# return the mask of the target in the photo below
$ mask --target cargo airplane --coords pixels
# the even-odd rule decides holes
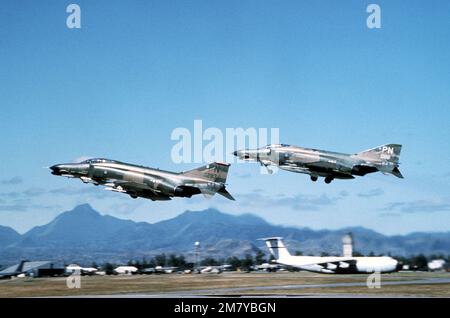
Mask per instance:
[[[351,256],[347,257],[341,257],[327,256],[323,257],[313,256],[294,256],[289,253],[281,237],[272,237],[268,238],[260,239],[265,241],[269,250],[274,257],[276,263],[289,266],[295,267],[303,270],[320,273],[337,274],[374,273],[372,272],[386,273],[398,271],[401,267],[398,261],[390,257],[385,256],[377,257],[355,257]]]

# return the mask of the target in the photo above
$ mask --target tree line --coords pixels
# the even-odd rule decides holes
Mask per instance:
[[[141,270],[148,268],[154,268],[158,266],[165,267],[175,267],[181,270],[192,270],[198,266],[218,266],[226,264],[229,265],[231,270],[250,270],[253,266],[265,263],[272,263],[273,256],[268,256],[260,250],[252,254],[247,254],[243,257],[231,256],[227,258],[221,258],[207,257],[200,260],[197,264],[193,262],[187,261],[185,255],[168,254],[162,253],[148,259],[144,258],[140,260],[129,260],[127,263],[128,266],[133,266]],[[450,255],[446,256],[442,254],[432,255],[427,256],[422,254],[407,256],[392,256],[402,264],[410,266],[410,269],[421,270],[427,270],[427,265],[431,260],[438,259],[443,259],[450,263]],[[112,273],[119,264],[104,263],[101,267],[107,274]],[[352,256],[377,256],[372,251],[366,255],[356,251]],[[302,251],[295,251],[294,255],[302,255]],[[322,253],[321,256],[331,256],[330,254]],[[95,262],[91,265],[97,268],[99,267]]]

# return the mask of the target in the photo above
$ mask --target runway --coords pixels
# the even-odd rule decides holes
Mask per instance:
[[[127,294],[105,295],[88,296],[88,295],[78,297],[112,298],[156,298],[167,297],[171,298],[186,297],[227,297],[231,296],[238,297],[287,297],[287,295],[274,294],[268,293],[261,294],[257,292],[293,290],[332,288],[347,287],[363,287],[367,288],[366,283],[358,282],[353,283],[339,283],[317,284],[272,285],[268,286],[255,286],[247,287],[225,288],[204,289],[161,293],[133,293]],[[450,278],[432,278],[430,279],[424,279],[397,281],[389,281],[381,283],[380,289],[387,286],[406,285],[423,285],[450,284]],[[353,293],[347,294],[338,294],[326,293],[322,294],[290,294],[289,297],[350,297],[394,297],[392,295],[382,295],[360,294]],[[404,295],[396,295],[395,297],[407,297]]]
[[[81,276],[80,288],[67,288],[67,277],[39,278],[18,278],[0,281],[0,297],[63,297],[112,298],[199,297],[450,297],[450,273],[442,272],[438,273],[426,272],[403,272],[388,274],[382,274],[380,278],[380,288],[368,288],[366,284],[369,275],[340,275],[320,274],[305,272],[278,272],[274,273],[260,272],[226,272],[219,274],[190,274],[130,275],[95,276]]]
[[[259,291],[282,290],[295,290],[299,289],[322,288],[349,287],[367,287],[365,283],[332,283],[330,284],[311,284],[275,286],[267,286],[245,287],[234,288],[214,289],[210,289],[190,291],[182,293],[177,293],[180,295],[185,294],[202,294],[206,295],[211,294],[219,294],[238,293],[246,291]],[[441,284],[450,284],[450,278],[445,279],[443,278],[437,278],[435,279],[416,280],[406,281],[397,281],[385,282],[381,284],[380,289],[384,286],[395,285],[418,285]]]

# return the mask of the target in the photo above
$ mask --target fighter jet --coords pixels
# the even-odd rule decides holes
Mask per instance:
[[[385,256],[375,257],[363,257],[343,256],[339,257],[331,256],[320,257],[316,256],[294,256],[289,253],[281,237],[268,237],[270,238],[259,239],[265,241],[270,252],[274,257],[276,263],[295,267],[303,270],[320,273],[335,274],[347,274],[370,273],[376,272],[383,273],[388,273],[400,270],[401,266],[398,261],[390,257]]]
[[[150,168],[118,161],[100,158],[84,160],[79,163],[58,164],[50,167],[51,173],[54,175],[72,178],[79,178],[82,182],[105,186],[107,190],[128,194],[133,198],[142,197],[153,201],[160,200],[170,200],[174,197],[190,197],[194,195],[202,193],[205,197],[211,197],[217,193],[233,201],[234,199],[225,187],[229,164],[219,163],[215,162],[189,171],[179,173]]]
[[[385,174],[391,174],[402,179],[403,177],[399,170],[399,158],[402,146],[397,144],[390,144],[384,145],[354,154],[346,154],[282,144],[272,144],[261,148],[249,150],[240,150],[233,152],[234,155],[243,160],[256,161],[267,168],[269,173],[273,173],[269,166],[274,165],[284,170],[300,173],[309,174],[312,181],[317,181],[319,177],[324,177],[327,184],[334,179],[352,179],[356,176],[363,176],[367,174],[379,171]]]

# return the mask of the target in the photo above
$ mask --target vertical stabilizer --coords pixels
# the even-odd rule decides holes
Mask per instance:
[[[210,181],[222,183],[226,182],[228,172],[230,164],[214,162],[198,168],[181,173],[186,176],[205,179]]]
[[[402,145],[396,144],[387,144],[383,145],[364,151],[355,154],[359,157],[371,161],[386,161],[391,163],[398,164],[401,151]]]
[[[283,262],[283,260],[288,258],[291,256],[284,244],[283,239],[284,238],[278,237],[271,237],[269,238],[264,238],[259,240],[265,240],[267,247],[268,247],[270,252],[274,257],[277,262]]]

